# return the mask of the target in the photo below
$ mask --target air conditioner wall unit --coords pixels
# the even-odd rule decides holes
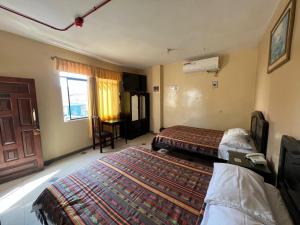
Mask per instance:
[[[215,72],[219,71],[219,56],[217,57],[213,57],[205,59],[199,60],[190,61],[186,61],[183,66],[183,71],[184,73],[203,72]]]

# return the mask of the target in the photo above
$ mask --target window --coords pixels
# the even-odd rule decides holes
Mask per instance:
[[[88,117],[88,88],[87,77],[83,75],[74,74],[62,72],[60,72],[60,82],[62,94],[63,109],[64,115],[64,120],[66,121],[80,119]]]

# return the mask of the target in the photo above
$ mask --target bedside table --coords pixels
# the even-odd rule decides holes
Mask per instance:
[[[266,183],[274,184],[274,179],[273,174],[267,165],[256,165],[246,158],[246,153],[237,152],[233,151],[228,151],[229,155],[229,158],[228,163],[236,165],[247,168],[257,173],[263,177]]]

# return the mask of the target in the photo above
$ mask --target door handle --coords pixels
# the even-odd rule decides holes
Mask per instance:
[[[35,135],[40,135],[40,129],[34,129],[33,132],[34,135],[37,136]]]
[[[36,123],[36,113],[34,107],[32,110],[32,114],[33,122]]]
[[[32,109],[32,113],[33,125],[38,128],[39,128],[39,124],[37,118],[37,114],[35,108]]]

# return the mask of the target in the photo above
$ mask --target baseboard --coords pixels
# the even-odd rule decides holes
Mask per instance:
[[[92,148],[92,144],[91,146],[88,146],[77,150],[70,153],[65,154],[51,159],[49,160],[44,161],[44,165],[47,166],[51,164],[52,163],[57,161],[68,157],[81,152],[86,150]]]

